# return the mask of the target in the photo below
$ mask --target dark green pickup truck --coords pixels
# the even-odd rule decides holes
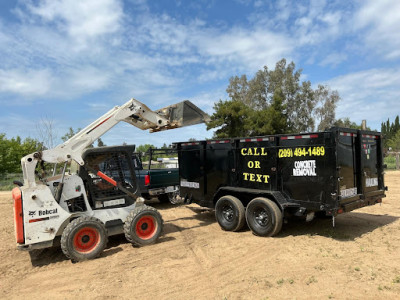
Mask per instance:
[[[149,199],[156,196],[162,202],[168,202],[175,203],[177,194],[179,196],[179,171],[177,163],[177,159],[166,159],[158,161],[155,163],[151,160],[147,164],[141,162],[140,155],[134,155],[133,159],[135,167],[136,179],[138,181],[141,194],[144,198]]]

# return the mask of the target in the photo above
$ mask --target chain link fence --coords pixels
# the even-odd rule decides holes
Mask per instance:
[[[0,174],[0,191],[5,191],[12,190],[15,185],[13,183],[14,179],[15,180],[23,182],[23,177],[22,173],[13,173],[9,174]]]

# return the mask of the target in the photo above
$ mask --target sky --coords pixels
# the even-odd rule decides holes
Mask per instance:
[[[246,74],[250,78],[266,65],[271,70],[281,58],[293,61],[298,69],[302,69],[302,80],[310,80],[313,86],[325,84],[338,91],[342,99],[338,104],[336,118],[348,117],[359,124],[365,118],[369,127],[379,130],[381,122],[400,114],[400,0],[331,1],[205,0],[190,1],[178,0],[19,0],[0,0],[0,133],[6,133],[6,137],[39,137],[38,129],[45,120],[53,123],[57,144],[70,126],[74,129],[85,127],[114,106],[123,104],[133,97],[154,110],[188,99],[211,115],[215,101],[229,99],[226,90],[231,76]],[[198,140],[212,137],[213,131],[207,131],[204,124],[151,134],[127,124],[119,124],[101,138],[106,145],[131,144],[151,144],[159,146],[193,138]]]

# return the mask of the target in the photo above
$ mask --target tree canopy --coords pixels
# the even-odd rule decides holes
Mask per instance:
[[[227,89],[229,100],[215,102],[214,108],[215,111],[206,129],[218,128],[215,133],[216,138],[263,135],[281,133],[305,132],[314,130],[316,120],[318,120],[318,129],[322,130],[333,125],[335,121],[335,111],[337,103],[340,99],[338,92],[330,90],[328,86],[320,85],[314,90],[311,86],[311,81],[300,81],[302,69],[296,70],[294,62],[288,63],[283,59],[277,62],[274,70],[269,70],[266,66],[261,70],[257,71],[253,78],[249,80],[245,75],[231,77]]]
[[[358,124],[354,122],[353,122],[347,117],[342,119],[337,119],[334,123],[333,125],[337,127],[341,127],[355,129],[362,129],[362,124]],[[371,130],[371,128],[367,126],[366,129],[367,130]]]
[[[18,136],[15,138],[7,139],[6,134],[0,132],[0,174],[15,173],[21,173],[21,158],[25,156],[42,148],[42,144],[36,140],[31,138],[27,138],[23,140]]]
[[[400,126],[399,115],[397,115],[394,122],[391,123],[389,119],[381,124],[381,131],[385,138],[385,148],[391,147],[393,150],[400,151]]]

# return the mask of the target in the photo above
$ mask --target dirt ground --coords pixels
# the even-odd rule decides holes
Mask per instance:
[[[111,237],[107,248],[98,259],[74,264],[65,258],[59,248],[46,250],[33,267],[28,254],[15,249],[11,192],[0,192],[0,299],[72,298],[97,299],[119,298],[125,299],[311,299],[400,299],[400,172],[391,171],[385,177],[389,190],[383,204],[365,208],[341,215],[336,220],[336,227],[332,229],[331,220],[326,219],[309,222],[292,222],[284,225],[282,232],[275,238],[262,238],[254,236],[248,229],[235,233],[222,231],[214,219],[214,212],[195,205],[173,206],[154,202],[153,206],[160,210],[165,222],[164,234],[157,244],[141,248],[134,248],[121,236]]]

